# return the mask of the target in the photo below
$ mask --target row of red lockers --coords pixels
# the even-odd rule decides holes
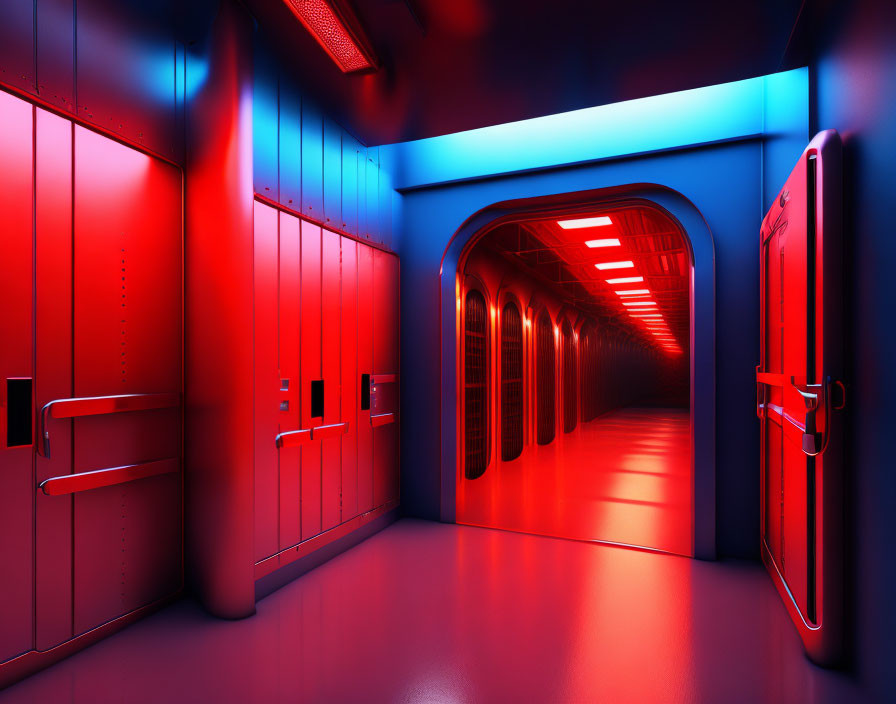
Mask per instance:
[[[0,602],[0,673],[17,658],[33,656],[178,592],[184,582],[183,423],[183,353],[192,331],[183,329],[182,176],[178,169],[4,93],[0,95],[0,208],[4,221],[0,290],[4,343],[0,348],[0,435],[0,568],[5,597]],[[258,203],[256,207],[255,331],[246,333],[255,355],[255,558],[257,562],[373,509],[397,502],[398,258]]]

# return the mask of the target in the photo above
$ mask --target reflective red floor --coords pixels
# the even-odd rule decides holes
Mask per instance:
[[[1,703],[80,704],[346,702],[594,702],[825,703],[862,701],[845,676],[815,668],[803,656],[800,642],[768,577],[759,563],[706,563],[685,558],[588,543],[404,519],[261,601],[255,617],[232,623],[211,618],[189,600],[177,604],[1,693]]]
[[[460,523],[583,540],[599,540],[653,548],[682,555],[693,555],[693,485],[691,468],[689,414],[682,409],[629,408],[606,414],[565,434],[559,434],[550,445],[526,447],[518,459],[493,465],[481,478],[463,481],[458,493],[457,519]]]

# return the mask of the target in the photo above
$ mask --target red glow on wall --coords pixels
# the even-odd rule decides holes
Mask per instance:
[[[358,29],[352,26],[357,24],[350,12],[339,3],[325,0],[287,0],[287,3],[305,27],[345,73],[368,70],[375,67],[375,61],[371,51],[365,47]]]

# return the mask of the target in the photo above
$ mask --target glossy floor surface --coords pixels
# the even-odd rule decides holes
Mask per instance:
[[[480,478],[462,481],[458,494],[457,519],[460,523],[583,540],[598,540],[652,548],[682,555],[693,555],[693,499],[689,415],[685,409],[629,408],[605,414],[592,421],[579,424],[573,432],[558,434],[551,444],[526,446],[521,456],[513,461],[493,463]]]
[[[191,601],[183,601],[0,694],[2,704],[35,703],[254,702],[595,702],[824,703],[861,701],[846,676],[813,667],[803,656],[800,641],[763,568],[757,563],[711,563],[623,548],[507,532],[404,519],[263,600],[253,618],[232,622],[213,619]]]

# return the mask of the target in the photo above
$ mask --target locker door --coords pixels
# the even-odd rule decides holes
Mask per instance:
[[[280,212],[279,255],[279,433],[296,433],[281,438],[293,438],[294,442],[281,442],[279,449],[279,549],[284,549],[299,543],[303,537],[301,496],[303,456],[309,437],[305,413],[307,401],[305,394],[306,377],[304,367],[300,364],[301,324],[302,320],[301,257],[301,222],[298,218]]]
[[[398,352],[399,272],[397,257],[376,249],[373,255],[374,306],[373,315],[374,366],[374,383],[371,402],[371,424],[373,428],[374,480],[374,505],[379,506],[398,498],[398,420],[399,356]]]
[[[255,464],[255,560],[259,561],[276,553],[279,549],[280,453],[289,453],[291,448],[278,449],[275,439],[281,430],[281,380],[279,360],[278,313],[281,309],[279,305],[279,234],[278,211],[256,201],[254,205],[254,286]],[[297,269],[297,250],[294,262]]]
[[[358,515],[358,432],[360,393],[360,371],[358,365],[358,312],[359,308],[358,285],[358,245],[352,239],[342,238],[342,322],[341,367],[342,389],[341,399],[343,419],[349,424],[342,441],[341,485],[342,489],[342,521],[346,521]]]
[[[76,635],[179,590],[182,577],[181,474],[181,243],[181,178],[176,169],[80,127],[75,127],[73,330],[74,397],[98,398],[131,395],[131,406],[112,401],[115,411],[128,407],[141,410],[110,413],[106,401],[84,403],[75,410],[74,429],[73,469],[75,473],[122,467],[145,478],[72,493],[74,505],[73,535],[74,567],[74,622]],[[45,430],[51,434],[56,423],[51,412]]]
[[[341,468],[342,440],[349,422],[342,414],[340,385],[342,381],[340,371],[341,359],[341,262],[340,235],[323,229],[321,247],[321,328],[323,396],[323,425],[316,429],[313,433],[320,445],[322,481],[321,492],[322,530],[328,530],[341,522]]]
[[[0,602],[0,663],[32,648],[33,587],[32,544],[33,518],[32,514],[33,488],[32,462],[33,444],[31,380],[33,376],[32,283],[32,182],[33,108],[25,102],[0,91],[0,212],[3,218],[2,251],[0,255],[0,319],[3,325],[0,349],[0,582],[3,586]]]
[[[300,331],[301,369],[301,428],[306,429],[323,424],[323,408],[324,404],[321,353],[321,227],[302,220],[301,225],[301,325]],[[302,446],[301,467],[301,539],[305,540],[320,533],[322,529],[322,504],[321,445],[312,436],[312,441]]]
[[[840,289],[839,137],[832,130],[816,136],[802,155],[761,227],[761,364],[757,370],[758,414],[761,422],[762,542],[764,559],[812,658],[826,663],[836,659],[841,637],[842,499],[840,422],[832,413],[846,403],[840,378],[842,358],[839,316]]]
[[[357,353],[359,376],[358,451],[358,513],[366,513],[374,508],[373,430],[371,423],[372,410],[370,395],[370,381],[374,366],[373,349],[374,249],[361,243],[357,245],[358,259],[358,325],[357,336],[358,344]]]

